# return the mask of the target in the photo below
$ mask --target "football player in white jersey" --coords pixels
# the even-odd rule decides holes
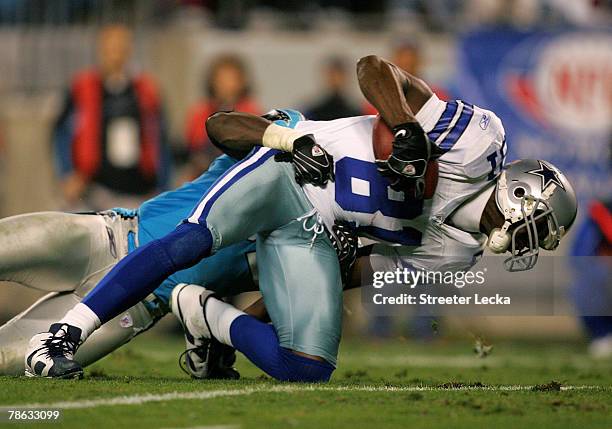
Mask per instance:
[[[82,375],[82,368],[72,357],[79,344],[106,320],[149,293],[162,278],[192,265],[227,245],[256,234],[260,287],[273,327],[266,325],[215,298],[210,292],[195,288],[173,298],[173,308],[181,308],[183,326],[195,339],[212,337],[243,352],[254,363],[276,379],[298,381],[327,381],[335,367],[341,324],[342,290],[336,254],[325,232],[337,219],[352,222],[361,233],[407,250],[413,265],[429,269],[467,269],[489,239],[489,246],[496,252],[512,251],[508,269],[530,268],[536,261],[539,247],[554,249],[576,216],[576,201],[570,183],[555,167],[542,161],[521,161],[502,171],[505,137],[500,120],[492,113],[463,102],[441,102],[424,82],[377,57],[369,56],[358,62],[359,82],[363,92],[394,132],[393,152],[388,160],[375,161],[371,144],[373,117],[348,118],[327,122],[301,122],[293,129],[278,126],[256,116],[238,113],[219,113],[207,120],[208,133],[220,145],[243,151],[258,145],[247,158],[219,179],[184,222],[166,237],[143,246],[120,262],[90,295],[47,331],[32,338],[26,358],[26,373],[33,376],[66,377]],[[434,199],[424,200],[411,192],[422,184],[429,160],[438,157],[440,175]],[[288,152],[293,164],[278,162],[287,157],[277,151]]]

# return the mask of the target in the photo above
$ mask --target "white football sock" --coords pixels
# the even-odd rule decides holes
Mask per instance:
[[[98,317],[89,307],[82,303],[78,303],[73,309],[69,310],[66,314],[58,323],[71,325],[81,329],[81,342],[85,341],[95,330],[101,326],[101,323]]]
[[[222,343],[233,347],[230,336],[230,327],[233,321],[238,317],[247,314],[228,304],[211,296],[206,302],[206,308],[205,308],[207,320],[213,337]]]

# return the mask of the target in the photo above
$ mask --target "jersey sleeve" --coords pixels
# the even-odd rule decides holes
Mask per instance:
[[[436,94],[432,94],[428,100],[415,115],[417,120],[425,132],[428,133],[433,130],[444,111],[447,103],[439,99]]]
[[[506,153],[505,132],[500,119],[492,112],[460,100],[443,102],[434,93],[418,112],[416,117],[431,141],[445,152],[439,159],[441,174],[447,174],[456,179],[471,180],[485,176],[496,176],[504,162]]]

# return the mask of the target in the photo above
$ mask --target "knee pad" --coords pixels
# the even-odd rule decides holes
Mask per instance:
[[[205,257],[209,255],[213,242],[211,233],[209,229],[203,225],[188,223],[186,222],[181,224],[171,233],[157,240],[161,248],[162,248],[176,270],[184,269],[190,267]]]

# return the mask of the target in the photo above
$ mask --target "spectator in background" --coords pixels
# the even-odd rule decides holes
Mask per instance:
[[[415,76],[422,76],[422,59],[420,47],[414,42],[404,40],[393,47],[390,61],[395,64],[401,69]],[[449,96],[445,90],[436,86],[432,86],[432,89],[441,100],[448,100]],[[370,115],[378,113],[374,107],[366,101],[363,106],[363,114]]]
[[[358,116],[360,113],[358,108],[349,98],[346,94],[348,83],[348,71],[346,62],[341,57],[331,57],[325,62],[322,71],[324,87],[322,98],[313,105],[305,109],[306,117],[311,120],[331,120],[343,117]]]
[[[204,82],[204,86],[207,98],[199,102],[189,110],[186,128],[186,139],[189,155],[190,170],[186,179],[192,179],[201,174],[208,166],[212,159],[220,154],[208,138],[204,123],[209,116],[218,111],[237,111],[255,114],[261,114],[261,107],[251,96],[251,83],[245,63],[236,55],[227,54],[216,58],[212,63],[208,71]]]
[[[128,71],[128,64],[132,51],[132,36],[130,30],[121,25],[108,25],[99,32],[97,49],[98,63],[96,67],[78,73],[74,78],[67,94],[63,108],[55,124],[53,135],[54,151],[64,197],[69,209],[84,209],[99,210],[114,206],[135,207],[155,193],[166,188],[170,163],[167,154],[165,127],[158,89],[151,78],[142,74],[133,74]]]

